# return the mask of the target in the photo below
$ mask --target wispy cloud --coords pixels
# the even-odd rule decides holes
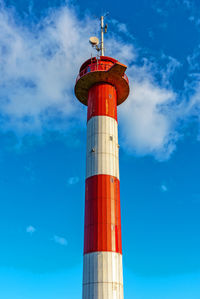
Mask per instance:
[[[164,184],[162,184],[161,187],[161,191],[163,192],[167,192],[168,190],[167,186]]]
[[[169,157],[176,147],[176,141],[178,138],[178,133],[176,130],[176,124],[177,118],[176,113],[173,113],[173,104],[175,104],[178,95],[169,87],[161,87],[155,79],[149,65],[145,65],[141,67],[134,66],[128,69],[132,89],[129,98],[123,105],[121,109],[122,127],[121,126],[124,146],[129,150],[139,155],[148,155],[148,154],[156,156],[160,160],[166,159]]]
[[[67,181],[68,185],[73,185],[78,183],[79,181],[79,177],[75,176],[76,177],[70,177]]]
[[[180,5],[184,5],[185,8],[189,14],[189,16],[188,20],[192,22],[199,28],[200,22],[200,20],[199,5],[198,1],[186,0],[177,0],[177,1]]]
[[[68,244],[67,240],[63,237],[62,237],[55,235],[54,236],[52,240],[56,243],[63,246],[67,246]]]
[[[129,38],[133,40],[134,40],[134,37],[128,29],[126,24],[124,23],[122,23],[115,19],[111,19],[110,22],[115,28],[116,30],[117,28],[117,31],[125,35]]]
[[[191,72],[199,72],[200,70],[200,66],[199,62],[200,58],[200,43],[193,51],[190,55],[188,55],[187,59],[189,66]]]
[[[0,64],[1,75],[0,96],[0,128],[2,132],[12,131],[18,134],[42,134],[47,129],[66,131],[74,122],[77,124],[83,121],[81,106],[76,100],[73,92],[75,79],[81,63],[89,57],[92,50],[89,45],[88,40],[89,36],[96,33],[97,22],[89,16],[79,19],[74,8],[66,6],[49,13],[35,25],[35,29],[28,27],[16,20],[12,12],[5,8],[0,7],[0,53],[1,57]],[[107,55],[114,56],[122,62],[128,64],[128,70],[131,92],[129,98],[120,108],[120,127],[123,133],[122,146],[130,152],[139,155],[151,155],[160,160],[169,158],[176,148],[176,143],[180,136],[178,123],[186,121],[191,117],[198,116],[199,106],[200,80],[195,78],[196,83],[192,85],[192,92],[188,92],[191,88],[191,84],[179,93],[173,89],[169,80],[177,68],[181,67],[180,63],[172,57],[168,57],[167,68],[156,70],[156,63],[145,59],[138,60],[141,51],[135,48],[131,35],[126,25],[114,20],[118,32],[124,33],[125,40],[114,34],[107,38]],[[72,185],[75,179],[70,179]],[[160,57],[161,60],[167,57]]]
[[[36,228],[34,226],[30,225],[26,227],[26,232],[30,234],[31,235],[36,232]]]
[[[65,7],[63,9],[52,12],[36,26],[35,31],[16,23],[12,13],[5,9],[1,9],[0,14],[0,53],[2,58],[0,62],[0,67],[2,76],[1,80],[0,93],[1,102],[0,106],[1,118],[1,129],[9,128],[21,131],[38,131],[49,125],[49,120],[59,116],[63,121],[65,116],[67,120],[81,116],[78,113],[80,106],[74,99],[73,92],[73,87],[79,67],[84,60],[88,58],[89,53],[88,38],[89,34],[94,26],[94,21],[88,19],[86,22],[77,19],[72,9]]]

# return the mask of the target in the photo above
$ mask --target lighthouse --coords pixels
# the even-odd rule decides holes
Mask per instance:
[[[110,57],[104,56],[104,32],[108,30],[105,24],[103,15],[101,18],[101,42],[95,37],[90,38],[90,42],[100,55],[93,57],[84,62],[81,67],[75,85],[75,94],[78,100],[83,104],[87,106],[87,141],[86,164],[85,195],[84,245],[83,276],[83,286],[82,299],[123,299],[123,280],[122,257],[121,223],[120,202],[119,154],[118,131],[117,106],[123,103],[127,98],[129,94],[129,82],[125,72],[127,67],[115,59]]]

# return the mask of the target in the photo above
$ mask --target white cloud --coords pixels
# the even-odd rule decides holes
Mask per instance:
[[[198,0],[197,2],[190,0],[183,0],[185,1],[179,0],[179,4],[184,6],[188,12],[189,14],[188,20],[191,22],[193,22],[197,27],[198,28],[199,28],[200,22],[200,18],[199,9]]]
[[[80,110],[80,105],[75,99],[73,94],[74,82],[80,66],[83,61],[87,59],[91,51],[88,44],[88,37],[91,32],[91,28],[95,28],[95,22],[90,19],[79,21],[72,9],[66,7],[50,14],[37,25],[34,32],[16,23],[11,13],[4,10],[0,10],[0,50],[1,58],[0,62],[1,78],[0,95],[1,99],[0,110],[2,115],[5,119],[4,123],[1,118],[1,127],[13,128],[24,131],[30,131],[41,130],[43,126],[47,126],[51,119],[57,115],[61,118],[69,120],[69,118],[81,117]]]
[[[167,192],[168,190],[167,186],[164,184],[162,184],[161,187],[162,192]]]
[[[5,132],[10,130],[22,135],[27,133],[36,134],[42,134],[45,129],[56,129],[65,132],[74,122],[79,123],[85,119],[82,112],[83,108],[75,98],[74,91],[74,84],[80,65],[89,57],[92,50],[88,42],[88,37],[97,33],[97,22],[88,16],[80,20],[73,9],[66,6],[51,12],[36,25],[34,29],[28,28],[16,21],[11,12],[2,8],[0,10],[0,69],[1,73],[0,94],[0,129]],[[120,61],[129,65],[128,70],[131,92],[129,98],[119,109],[120,117],[120,128],[123,136],[122,145],[132,153],[139,155],[152,155],[161,160],[169,158],[175,149],[179,134],[178,124],[180,119],[185,120],[196,112],[199,106],[199,87],[195,89],[190,101],[184,100],[182,105],[178,104],[179,96],[170,86],[170,79],[175,70],[180,66],[179,62],[172,57],[168,57],[167,69],[160,71],[161,81],[157,82],[154,70],[157,67],[155,63],[145,62],[139,66],[136,62],[140,52],[131,44],[114,35],[107,36],[106,54],[114,57]],[[129,37],[130,33],[125,25],[116,21],[118,31],[122,32]],[[67,183],[72,184],[77,183],[77,178],[71,178]]]
[[[74,93],[74,88],[75,80],[81,65],[94,51],[90,46],[88,40],[89,36],[95,34],[97,29],[97,24],[96,20],[86,16],[80,20],[77,16],[74,10],[66,5],[65,7],[52,11],[35,26],[34,30],[16,22],[12,13],[5,9],[0,8],[0,67],[1,73],[0,98],[0,112],[1,116],[0,125],[0,129],[5,131],[10,129],[22,134],[35,132],[40,133],[46,128],[66,130],[75,119],[78,122],[85,119],[83,116],[81,104],[76,100]],[[109,44],[112,49],[110,55],[114,55],[125,63],[134,58],[135,54],[133,46],[113,38]],[[59,117],[59,122],[53,121]],[[108,45],[107,52],[110,50]]]
[[[36,228],[34,226],[30,225],[26,227],[26,232],[30,234],[31,235],[36,232]]]
[[[124,146],[130,151],[135,151],[136,154],[141,155],[146,155],[148,154],[156,156],[159,160],[167,159],[174,150],[176,146],[175,143],[178,137],[178,134],[175,129],[176,117],[174,118],[171,107],[176,100],[177,95],[170,89],[160,87],[155,81],[147,67],[142,68],[134,66],[132,69],[129,69],[130,77],[130,84],[131,90],[129,98],[123,105],[120,113],[122,125],[121,129],[122,133]]]
[[[170,56],[166,56],[164,53],[162,56],[162,58],[165,62],[166,60],[166,68],[160,72],[162,76],[162,83],[164,86],[168,86],[170,82],[170,80],[173,75],[177,69],[181,68],[182,64],[176,59]]]
[[[199,45],[194,49],[192,54],[188,55],[187,60],[187,61],[189,65],[190,71],[197,72],[199,72],[200,68],[199,60],[200,56],[200,45]]]
[[[126,43],[117,37],[112,37],[107,41],[106,50],[106,55],[114,57],[118,60],[128,65],[130,63],[136,60],[137,56],[137,52],[133,45],[129,43]],[[109,55],[108,54],[109,52]]]
[[[110,22],[111,24],[115,26],[115,29],[119,30],[117,31],[125,35],[129,38],[133,40],[134,40],[134,37],[128,29],[126,24],[124,23],[122,23],[115,19],[111,19]]]
[[[192,94],[190,98],[190,102],[185,104],[185,118],[187,117],[189,118],[194,117],[198,120],[199,130],[200,128],[200,77],[199,74],[196,78],[196,82],[193,87],[192,92]],[[199,136],[196,137],[199,138]],[[199,131],[200,133],[200,130]]]
[[[69,185],[73,185],[78,183],[79,181],[79,177],[75,176],[77,177],[70,177],[67,182]]]
[[[68,244],[67,240],[63,237],[62,237],[55,235],[54,236],[52,240],[56,243],[63,246],[67,246]]]

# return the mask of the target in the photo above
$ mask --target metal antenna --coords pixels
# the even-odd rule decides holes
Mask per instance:
[[[110,13],[106,13],[103,17],[102,15],[100,19],[101,21],[101,39],[100,48],[100,52],[101,56],[104,56],[104,49],[105,51],[104,46],[104,33],[108,32],[107,31],[107,23],[104,27],[104,18]]]
[[[100,48],[101,56],[104,56],[104,16],[101,16],[101,43]]]

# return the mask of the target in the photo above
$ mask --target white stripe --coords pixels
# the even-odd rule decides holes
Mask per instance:
[[[117,121],[113,118],[106,116],[96,116],[91,118],[88,122],[87,131],[87,150],[86,173],[86,178],[94,175],[101,174],[105,174],[114,176],[119,179],[119,157],[118,134],[118,126]]]
[[[123,289],[122,256],[120,253],[110,252],[95,252],[84,255],[84,260],[83,283],[83,299],[123,299]]]

